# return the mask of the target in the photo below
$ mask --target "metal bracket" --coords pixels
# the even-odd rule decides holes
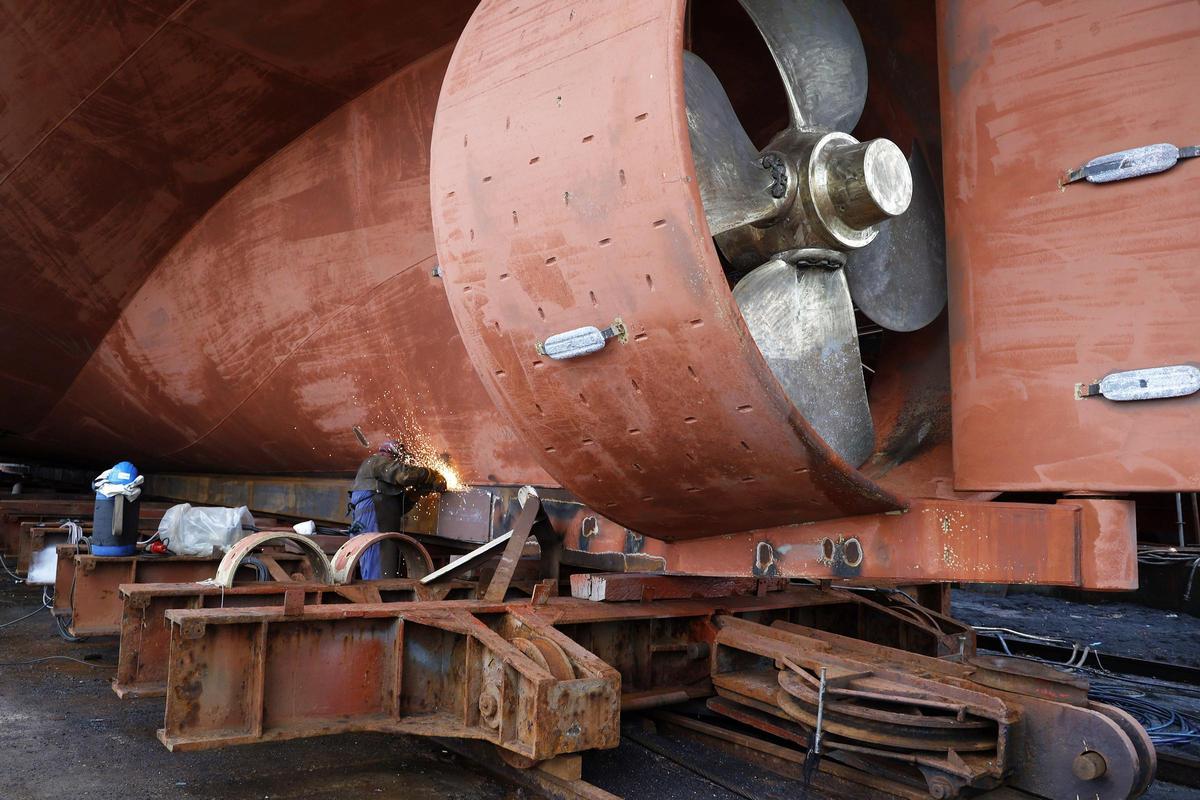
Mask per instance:
[[[540,501],[536,494],[530,493],[513,525],[512,534],[501,556],[500,561],[483,595],[485,602],[499,603],[503,601],[518,563],[522,557],[525,545],[532,534],[533,526],[541,509]]]
[[[1122,151],[1097,157],[1082,166],[1065,173],[1060,180],[1060,188],[1080,180],[1086,180],[1091,183],[1107,183],[1167,171],[1180,160],[1200,156],[1200,146],[1178,147],[1172,144],[1160,143]]]

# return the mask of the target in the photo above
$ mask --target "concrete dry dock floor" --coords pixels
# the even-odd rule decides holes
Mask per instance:
[[[0,800],[56,800],[67,797],[110,800],[428,800],[513,800],[531,798],[530,793],[494,779],[477,766],[446,751],[434,742],[413,737],[372,734],[352,734],[188,753],[169,753],[154,737],[162,719],[162,699],[119,700],[108,685],[117,656],[116,639],[104,638],[72,644],[59,639],[47,610],[0,630],[0,664],[64,655],[82,659],[95,666],[57,659],[19,666],[0,666]],[[629,800],[731,800],[748,795],[765,800],[792,800],[800,796],[798,783],[781,779],[687,741],[649,734],[687,760],[691,758],[745,790],[737,796],[626,738],[617,750],[594,754],[585,760],[584,778]],[[0,625],[39,608],[40,590],[0,583]],[[1179,800],[1200,796],[1195,790],[1158,784],[1146,797],[1156,800]]]

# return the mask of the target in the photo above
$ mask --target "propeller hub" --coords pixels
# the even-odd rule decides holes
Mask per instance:
[[[832,132],[820,138],[809,153],[807,173],[809,205],[823,234],[842,249],[858,249],[868,244],[878,235],[876,225],[904,213],[911,202],[913,187],[911,172],[901,150],[887,138],[861,142],[844,133]]]
[[[876,139],[870,141],[831,147],[826,166],[831,195],[840,217],[848,224],[865,229],[906,212],[912,197],[913,184],[911,174],[904,155],[896,145],[887,139]]]

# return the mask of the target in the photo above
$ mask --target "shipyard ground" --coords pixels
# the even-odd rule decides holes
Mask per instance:
[[[70,644],[58,638],[49,613],[44,611],[0,631],[0,800],[48,800],[66,797],[87,797],[91,800],[346,800],[364,798],[386,800],[526,798],[532,794],[497,779],[431,741],[410,737],[368,734],[336,736],[189,753],[169,753],[153,735],[162,718],[162,699],[120,701],[108,686],[117,655],[116,639],[105,638]],[[584,778],[622,797],[660,800],[800,797],[798,785],[690,742],[637,727],[637,742],[625,739],[621,748],[585,759]],[[1148,624],[1139,614],[1148,610],[1118,606],[1058,606],[1059,614],[1046,614],[1045,603],[1063,603],[1049,598],[990,598],[971,594],[963,597],[965,616],[985,615],[990,605],[1007,613],[1011,627],[1027,626],[1028,619],[1010,614],[1031,603],[1043,618],[1055,616],[1090,627],[1107,615],[1110,624],[1131,616],[1131,626]],[[41,591],[7,582],[0,589],[0,625],[39,608]],[[1197,619],[1188,617],[1171,636],[1180,655],[1200,653]],[[1200,797],[1200,790],[1159,782],[1146,797],[1152,800],[1179,800]],[[743,788],[735,795],[676,762],[699,764],[726,784]],[[55,656],[77,657],[89,665],[58,658],[27,664],[23,662]],[[661,750],[671,750],[676,759],[663,758]],[[1092,612],[1094,619],[1076,619]]]

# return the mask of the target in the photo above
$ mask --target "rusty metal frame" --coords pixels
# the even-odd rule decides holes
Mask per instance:
[[[94,501],[84,501],[77,499],[41,499],[29,498],[27,499],[7,499],[0,502],[0,553],[13,554],[18,553],[18,538],[22,521],[40,521],[49,522],[62,517],[76,517],[81,518],[92,515],[94,508]]]
[[[620,690],[620,674],[529,609],[486,606],[470,601],[308,608],[292,619],[275,609],[171,611],[171,657],[165,723],[158,736],[169,749],[190,749],[361,730],[484,739],[533,761],[598,747],[614,747],[619,739],[616,708]],[[568,658],[575,677],[560,679],[513,644],[519,637],[548,641]],[[357,676],[352,682],[328,681],[328,676],[350,670]]]
[[[849,590],[795,587],[736,597],[601,603],[571,598],[495,603],[473,599],[283,607],[167,610],[170,645],[165,721],[158,737],[171,749],[194,749],[352,731],[376,731],[473,739],[493,743],[507,762],[527,767],[556,756],[616,745],[619,710],[647,708],[715,694],[713,709],[806,746],[804,715],[791,710],[778,687],[803,686],[802,672],[826,668],[837,695],[935,709],[953,730],[955,718],[972,734],[959,751],[956,738],[913,739],[915,751],[897,751],[887,720],[896,714],[882,709],[865,742],[847,741],[845,723],[830,744],[843,764],[899,783],[925,780],[934,796],[950,796],[963,788],[988,789],[1006,782],[1021,788],[1054,787],[1055,792],[1097,789],[1130,793],[1153,775],[1153,752],[1143,734],[1110,708],[1087,703],[1086,688],[1076,680],[975,655],[973,638],[961,636],[946,658],[945,621],[935,611],[910,618]],[[929,633],[929,647],[906,651],[835,632],[853,619],[847,607]],[[1072,773],[1081,738],[1108,760],[1108,774],[1083,780]],[[355,681],[331,680],[350,669]]]
[[[170,629],[165,613],[175,609],[260,607],[282,606],[288,614],[306,606],[330,604],[396,602],[425,598],[418,580],[411,578],[400,578],[345,585],[335,584],[256,582],[227,588],[199,583],[128,584],[119,586],[122,608],[118,664],[112,687],[121,698],[159,696],[165,694],[170,640]],[[454,580],[447,587],[447,596],[457,598],[474,590],[475,583]]]
[[[22,527],[25,523],[36,523],[51,524],[65,519],[90,520],[94,512],[94,499],[74,497],[39,497],[17,498],[0,500],[0,553],[13,556],[21,551],[20,543]],[[162,516],[168,504],[156,504],[142,503],[141,514],[148,519]]]
[[[468,656],[478,662],[489,653],[498,653],[507,670],[523,667],[522,675],[535,676],[501,641],[531,631],[558,644],[577,667],[582,662],[591,678],[590,690],[615,710],[618,700],[645,708],[691,696],[688,688],[707,680],[707,648],[687,648],[715,613],[711,600],[664,601],[652,604],[597,603],[566,598],[548,598],[543,605],[456,600],[401,603],[307,606],[292,614],[281,608],[169,610],[165,615],[171,630],[166,722],[159,736],[171,749],[188,749],[361,730],[376,730],[481,738],[511,744],[511,751],[535,758],[549,758],[549,740],[512,739],[479,725],[478,711],[462,698],[480,694],[480,672],[463,669]],[[735,597],[721,603],[724,608],[747,613],[770,613],[796,604],[795,594],[774,591],[764,597]],[[575,752],[581,740],[616,742],[607,717],[559,741],[562,752]],[[582,647],[564,640],[581,626],[591,628]],[[283,701],[290,710],[281,719],[261,707]],[[844,603],[844,599],[807,594],[808,603]],[[255,687],[269,674],[272,694],[264,697]],[[354,681],[329,681],[350,667],[357,677]],[[446,700],[449,682],[461,693],[455,701]],[[539,714],[554,713],[544,695]],[[634,648],[658,654],[652,659],[631,653]],[[316,680],[328,691],[308,691]],[[519,707],[501,704],[506,711],[523,714]],[[573,687],[557,689],[573,698]]]
[[[22,522],[17,542],[16,564],[15,571],[22,575],[27,573],[36,554],[47,546],[56,546],[68,543],[69,533],[60,523]],[[90,523],[80,523],[85,535],[90,533],[92,527]]]
[[[56,551],[58,557],[52,613],[66,621],[68,631],[73,635],[82,637],[115,635],[119,633],[122,608],[117,588],[123,584],[197,581],[213,577],[219,558],[165,556],[150,558],[142,556],[120,557],[98,557],[72,545],[59,545]]]
[[[98,557],[88,553],[86,548],[60,544],[56,549],[57,563],[54,597],[50,612],[64,622],[68,632],[79,637],[119,635],[123,610],[120,586],[130,584],[182,583],[209,579],[215,576],[221,557],[161,556]],[[274,559],[301,566],[300,557],[290,553],[277,552],[270,555]]]

